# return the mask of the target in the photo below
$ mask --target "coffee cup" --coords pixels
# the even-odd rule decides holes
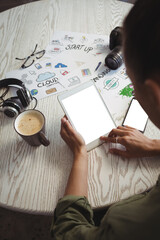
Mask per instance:
[[[48,146],[50,143],[50,141],[46,138],[45,133],[45,117],[40,111],[36,110],[27,110],[25,111],[24,111],[18,115],[14,122],[14,128],[17,133],[30,145],[33,146],[40,146],[41,144],[45,146]]]

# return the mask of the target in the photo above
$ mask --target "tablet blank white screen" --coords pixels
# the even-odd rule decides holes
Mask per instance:
[[[113,121],[103,102],[94,86],[91,86],[62,100],[62,102],[67,113],[76,130],[82,135],[84,139],[86,144],[87,144],[97,139],[101,136],[110,132],[115,126]]]

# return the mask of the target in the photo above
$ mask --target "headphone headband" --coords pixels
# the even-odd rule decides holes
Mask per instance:
[[[15,78],[8,78],[0,80],[0,88],[4,88],[9,86],[14,87],[15,87],[15,85],[22,88],[26,88],[25,87],[24,83],[20,80]]]
[[[6,94],[2,94],[1,99],[1,106],[4,113],[9,117],[14,117],[24,110],[24,109],[28,107],[33,98],[29,90],[25,87],[24,83],[20,80],[15,78],[5,78],[7,79],[0,80],[0,90],[1,88],[5,88],[12,87],[19,88],[16,92],[17,95],[13,97],[11,97],[5,100],[3,99]]]

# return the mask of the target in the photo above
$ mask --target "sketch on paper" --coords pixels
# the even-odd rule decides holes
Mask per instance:
[[[11,76],[17,77],[23,81],[31,92],[32,95],[39,99],[66,90],[70,87],[80,84],[89,80],[93,80],[106,101],[107,105],[111,105],[112,107],[110,111],[118,113],[121,111],[120,106],[125,104],[134,93],[133,86],[129,84],[130,81],[126,73],[126,70],[124,65],[116,71],[112,71],[104,66],[104,60],[109,51],[108,44],[109,46],[109,36],[93,34],[79,33],[58,31],[60,32],[55,32],[51,41],[47,47],[44,61],[36,62],[30,67],[22,71],[18,71],[11,74]],[[119,112],[116,110],[120,108]]]
[[[28,75],[27,74],[23,74],[21,77],[21,82],[22,80],[25,84],[29,84],[29,85],[33,83],[33,81],[31,80],[27,80]]]
[[[74,38],[75,37],[72,37],[66,34],[64,37],[65,42],[66,41],[73,42]]]
[[[103,44],[104,43],[104,39],[100,38],[98,38],[94,40],[93,44]]]
[[[78,76],[74,76],[74,77],[68,79],[68,81],[71,83],[67,86],[70,87],[80,83],[81,82]]]
[[[53,40],[51,41],[51,45],[57,45],[62,46],[63,44],[59,41],[61,40],[56,39],[58,40]]]
[[[49,53],[54,54],[59,54],[63,51],[59,48],[57,47],[50,49]]]
[[[88,41],[88,39],[83,35],[80,40],[83,44],[84,43]]]
[[[49,79],[54,77],[55,75],[55,73],[47,72],[39,74],[36,80],[37,82],[41,82]]]
[[[118,75],[122,78],[125,79],[129,79],[129,78],[126,72],[126,68],[124,66],[124,68],[120,70],[117,74]]]
[[[53,67],[58,68],[66,68],[67,66],[67,65],[60,63],[57,64]]]
[[[104,88],[107,90],[117,88],[119,84],[118,79],[119,78],[114,77],[110,79],[106,79],[104,82]]]
[[[37,89],[33,89],[30,91],[32,96],[34,96],[38,94],[38,90]]]
[[[36,72],[34,71],[30,71],[28,72],[32,75],[36,75]]]
[[[123,96],[124,98],[124,96],[129,97],[133,97],[134,95],[134,88],[132,83],[128,84],[127,86],[120,90],[119,95]]]
[[[46,90],[46,93],[47,95],[50,94],[57,92],[57,89],[56,88],[53,88]]]
[[[60,73],[64,76],[68,74],[69,72],[65,70],[61,70]]]
[[[82,69],[81,72],[82,72],[82,76],[86,76],[91,75],[91,73],[89,69]]]
[[[38,63],[37,63],[34,65],[38,70],[42,68],[42,66]]]
[[[53,65],[49,62],[47,62],[45,66],[47,68],[51,68],[52,66]]]

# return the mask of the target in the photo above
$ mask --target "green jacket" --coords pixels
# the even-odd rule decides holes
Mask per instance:
[[[136,195],[127,199],[114,204],[109,208],[101,222],[100,226],[95,226],[93,220],[93,212],[90,205],[85,197],[70,196],[66,196],[59,201],[56,209],[54,214],[54,218],[51,230],[53,239],[58,240],[126,240],[160,240],[160,176],[157,182],[150,192]]]

